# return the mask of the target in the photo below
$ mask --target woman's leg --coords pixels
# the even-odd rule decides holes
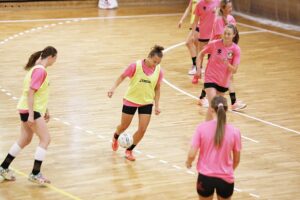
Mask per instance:
[[[44,161],[46,154],[46,152],[51,140],[49,132],[46,123],[45,119],[42,117],[40,117],[35,120],[34,126],[32,128],[39,138],[40,141],[38,147],[36,148],[34,164],[32,172],[29,176],[29,180],[33,182],[40,183],[38,184],[50,183],[50,181],[40,173],[42,162]]]
[[[231,80],[229,88],[229,93],[231,101],[231,108],[233,111],[237,111],[243,109],[248,105],[246,104],[241,101],[237,101],[235,90],[234,83],[234,79],[232,74],[231,79]]]
[[[150,122],[151,116],[151,114],[139,114],[139,121],[138,130],[134,133],[133,138],[133,143],[128,149],[127,147],[126,154],[126,158],[129,160],[134,161],[135,159],[135,158],[132,153],[132,151],[141,140],[143,138],[148,126]]]
[[[209,105],[206,116],[206,121],[212,120],[213,118],[212,110],[210,109],[212,109],[211,106],[211,102],[213,98],[217,95],[217,90],[214,88],[207,88],[205,89],[209,104]]]
[[[8,169],[10,165],[20,151],[31,142],[33,136],[33,132],[27,125],[27,123],[21,122],[21,132],[20,136],[18,140],[15,144],[13,144],[9,151],[8,155],[6,157],[0,167],[0,175],[6,179],[7,180],[15,180],[15,177],[12,172]]]
[[[122,111],[121,122],[117,127],[115,132],[113,136],[112,143],[112,147],[113,151],[117,151],[119,146],[118,141],[117,141],[120,134],[122,133],[128,128],[132,121],[134,114],[135,113],[131,114],[127,114],[123,112]]]
[[[186,40],[186,45],[189,51],[192,61],[192,66],[191,70],[189,70],[188,74],[190,75],[194,75],[196,72],[196,64],[197,50],[197,46],[195,46],[195,38],[193,32],[194,31],[190,31]]]

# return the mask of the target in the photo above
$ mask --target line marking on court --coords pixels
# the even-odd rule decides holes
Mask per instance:
[[[273,31],[266,29],[255,26],[250,25],[242,23],[237,23],[237,24],[245,27],[252,28],[254,29],[263,31],[271,33],[277,35],[293,39],[300,40],[300,37],[295,36],[283,33],[277,32],[278,31]]]
[[[59,18],[41,19],[23,20],[1,20],[0,23],[18,23],[37,22],[42,22],[61,21],[69,21],[66,23],[82,21],[98,20],[102,20],[121,19],[127,19],[142,18],[161,17],[177,16],[181,16],[183,14],[181,13],[172,13],[170,14],[158,14],[140,15],[136,15],[118,16],[114,16],[96,17],[90,17],[72,18]],[[71,20],[73,21],[70,21]]]
[[[168,162],[164,160],[160,160],[158,161],[164,164],[167,164]]]
[[[82,200],[82,199],[69,193],[64,190],[58,188],[53,185],[49,184],[45,184],[44,186],[64,196],[74,200]],[[28,175],[21,171],[16,169],[17,168],[11,168],[13,171],[22,176],[26,178],[28,178]],[[33,183],[31,184],[36,184],[34,183]],[[36,185],[38,186],[37,183]]]
[[[151,159],[153,159],[157,157],[149,154],[146,155],[146,156]]]
[[[179,170],[183,169],[182,168],[176,165],[172,165],[172,167],[177,169]]]
[[[271,126],[279,128],[285,130],[289,132],[292,132],[297,134],[300,135],[300,132],[289,128],[287,128],[283,126],[275,124],[276,123],[269,122],[265,120],[260,119],[256,117],[248,115],[244,113],[232,111],[229,111],[235,114],[237,114],[245,117],[251,119],[258,121]],[[198,99],[199,98],[179,88],[168,81],[164,78],[163,81],[165,83],[171,87],[172,88],[180,92],[181,93],[186,95],[194,99]],[[182,45],[186,43],[182,42],[178,44],[176,44],[174,45],[169,47],[164,50],[164,53],[166,53],[173,49]],[[254,141],[257,143],[259,142],[257,141],[252,139],[249,141]],[[249,138],[243,137],[246,139],[251,139]]]

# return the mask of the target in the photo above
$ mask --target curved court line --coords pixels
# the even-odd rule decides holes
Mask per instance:
[[[245,117],[251,119],[261,122],[265,124],[279,128],[285,130],[289,132],[292,132],[297,134],[300,135],[300,132],[289,128],[287,128],[283,126],[270,122],[267,121],[247,114],[238,112],[230,111],[231,112]],[[194,99],[198,99],[199,98],[179,88],[165,79],[163,79],[164,83],[165,83],[174,89],[180,92],[181,93],[186,95]],[[169,47],[164,50],[164,53],[166,53],[171,50],[177,47],[181,46],[186,43],[184,42],[180,42],[182,43],[176,44],[174,45]],[[244,137],[246,139],[251,139],[249,140],[254,141],[257,143],[259,142],[252,139]],[[250,33],[249,31],[248,33]]]

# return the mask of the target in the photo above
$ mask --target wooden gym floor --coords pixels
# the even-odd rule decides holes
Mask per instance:
[[[84,200],[97,199],[144,199],[197,199],[195,188],[196,177],[195,167],[190,171],[185,169],[184,164],[191,137],[197,124],[203,121],[206,110],[195,105],[195,97],[199,95],[201,84],[193,86],[187,72],[190,67],[190,60],[186,47],[180,43],[184,41],[188,31],[188,21],[182,29],[177,29],[177,23],[185,7],[129,7],[111,11],[105,11],[96,9],[52,9],[44,10],[4,11],[0,12],[0,137],[0,162],[19,135],[19,120],[16,108],[16,99],[20,96],[24,74],[23,67],[31,53],[41,49],[48,45],[52,45],[58,49],[58,61],[48,70],[51,81],[51,95],[49,107],[52,117],[49,127],[52,137],[46,160],[43,164],[43,173],[52,180],[52,186],[41,188],[27,181],[26,177],[32,168],[34,152],[37,144],[37,138],[25,149],[21,152],[11,166],[16,170],[17,182],[0,182],[0,200],[41,199],[45,200],[70,199]],[[235,76],[237,97],[247,103],[248,107],[241,113],[229,113],[229,121],[239,127],[243,136],[243,148],[240,166],[236,171],[236,190],[232,199],[246,200],[257,199],[298,199],[300,184],[300,100],[300,69],[300,33],[269,28],[237,17],[240,23],[242,59],[238,72]],[[137,162],[129,162],[124,159],[122,149],[115,153],[111,151],[110,140],[113,132],[120,119],[123,94],[128,81],[120,86],[111,100],[105,95],[117,77],[129,63],[145,57],[153,44],[160,44],[167,48],[162,64],[166,79],[161,91],[161,116],[153,116],[145,137],[136,149]],[[133,133],[137,125],[137,117],[127,132]],[[77,18],[72,20],[58,18]]]

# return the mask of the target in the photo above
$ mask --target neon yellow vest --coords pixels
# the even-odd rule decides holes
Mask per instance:
[[[43,83],[39,89],[34,93],[34,101],[33,110],[42,114],[44,114],[46,111],[48,102],[49,86],[48,88],[49,84],[48,76],[47,75]],[[27,72],[26,76],[25,76],[22,95],[18,103],[17,108],[17,109],[22,110],[28,110],[28,93],[30,86],[32,73],[34,69],[41,68],[45,70],[47,70],[41,65],[36,65]]]
[[[196,6],[198,2],[198,0],[192,0],[192,10],[190,11],[192,11],[191,15],[190,24],[193,24],[195,16],[194,13]]]
[[[160,72],[160,65],[157,65],[154,72],[149,76],[148,76],[143,72],[142,65],[142,61],[140,60],[136,62],[136,70],[134,76],[131,78],[130,83],[124,98],[129,101],[138,104],[144,105],[153,103],[155,96],[155,87],[156,87]]]

